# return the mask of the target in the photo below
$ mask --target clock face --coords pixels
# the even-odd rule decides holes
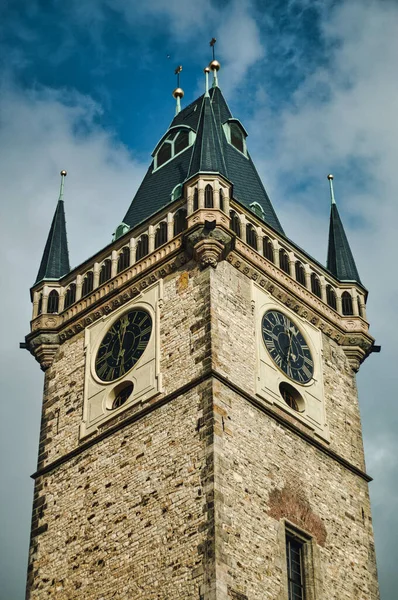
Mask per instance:
[[[314,365],[311,353],[305,338],[295,324],[284,314],[277,310],[269,310],[264,315],[262,321],[262,337],[269,354],[277,366],[291,379],[301,384],[307,383],[312,379],[314,370]]]
[[[152,319],[149,313],[142,309],[136,309],[128,312],[123,315],[113,324],[104,337],[99,347],[95,362],[95,370],[97,375],[102,381],[109,382],[117,379],[129,371],[138,361],[146,348],[150,338],[152,330]]]

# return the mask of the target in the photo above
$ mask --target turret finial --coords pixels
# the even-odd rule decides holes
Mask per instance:
[[[211,41],[210,40],[210,45],[212,49],[212,54],[213,58],[211,62],[209,63],[209,67],[213,72],[213,87],[218,87],[218,80],[217,73],[221,66],[219,62],[215,59],[215,48],[216,38],[213,37]]]
[[[208,97],[209,97],[209,77],[210,69],[207,65],[204,69],[205,77],[205,96]]]
[[[59,196],[59,200],[62,201],[63,201],[64,183],[65,178],[67,175],[67,171],[62,169],[60,173],[61,177],[60,192]]]
[[[180,99],[184,96],[184,92],[182,88],[180,86],[180,74],[182,70],[182,65],[179,65],[175,70],[175,75],[177,75],[177,86],[174,90],[172,94],[173,96],[176,100],[176,116],[181,110],[181,104]]]
[[[331,205],[336,204],[334,195],[333,182],[334,177],[332,174],[328,174],[327,179],[328,177],[330,188]]]

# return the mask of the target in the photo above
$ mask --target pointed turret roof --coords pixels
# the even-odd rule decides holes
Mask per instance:
[[[335,277],[341,281],[353,281],[361,283],[357,268],[344,229],[337,207],[334,197],[332,180],[334,176],[328,175],[331,192],[331,207],[329,233],[328,251],[327,258],[327,268]]]
[[[44,279],[59,279],[70,271],[69,256],[68,251],[65,216],[63,197],[63,179],[67,172],[61,171],[61,190],[60,195],[51,225],[35,284]]]
[[[284,233],[249,153],[242,153],[228,141],[224,125],[230,121],[237,122],[246,136],[244,129],[232,115],[220,89],[216,86],[210,89],[209,93],[201,96],[175,116],[168,129],[153,152],[154,158],[161,145],[170,134],[170,130],[175,130],[180,127],[190,130],[195,137],[194,143],[157,169],[153,160],[123,220],[128,225],[133,228],[166,206],[173,200],[172,193],[176,187],[200,172],[221,174],[233,184],[233,197],[251,211],[253,203],[259,204],[263,210],[264,221],[280,233]]]

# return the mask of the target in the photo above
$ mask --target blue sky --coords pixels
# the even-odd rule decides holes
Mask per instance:
[[[1,245],[7,260],[3,276],[8,285],[4,290],[0,346],[3,399],[0,444],[2,460],[0,576],[5,600],[22,600],[29,535],[32,486],[29,476],[35,469],[39,430],[42,375],[32,357],[17,348],[28,331],[30,315],[29,288],[35,278],[57,198],[60,169],[68,169],[65,192],[71,264],[76,265],[108,243],[115,228],[122,219],[150,161],[150,154],[174,115],[174,67],[183,64],[181,80],[186,105],[204,90],[203,67],[210,61],[209,39],[217,37],[216,54],[221,63],[220,85],[233,112],[249,131],[248,146],[287,235],[323,263],[326,256],[329,207],[327,172],[334,172],[336,197],[362,280],[369,290],[368,314],[372,334],[382,346],[382,354],[371,356],[362,367],[358,379],[368,472],[375,478],[371,489],[382,600],[395,600],[398,580],[395,564],[398,519],[395,508],[398,496],[395,340],[397,286],[395,272],[398,181],[396,177],[398,126],[395,109],[398,105],[397,55],[398,3],[394,0],[234,0],[193,2],[178,0],[102,0],[38,1],[0,0],[0,117]]]

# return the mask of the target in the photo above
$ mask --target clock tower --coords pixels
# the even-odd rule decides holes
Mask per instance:
[[[70,270],[64,217],[63,184],[36,281],[32,288],[33,316],[25,344],[45,373],[39,455],[35,483],[27,591],[27,599],[119,600],[330,600],[379,598],[370,507],[355,376],[362,362],[377,348],[369,333],[366,312],[367,291],[359,276],[334,199],[332,175],[329,179],[332,200],[327,265],[322,265],[286,236],[249,154],[246,129],[231,113],[218,84],[219,63],[213,60],[205,71],[213,76],[213,87],[181,111],[183,92],[179,87],[173,92],[178,104],[175,117],[153,151],[151,165],[110,244],[75,268]]]

